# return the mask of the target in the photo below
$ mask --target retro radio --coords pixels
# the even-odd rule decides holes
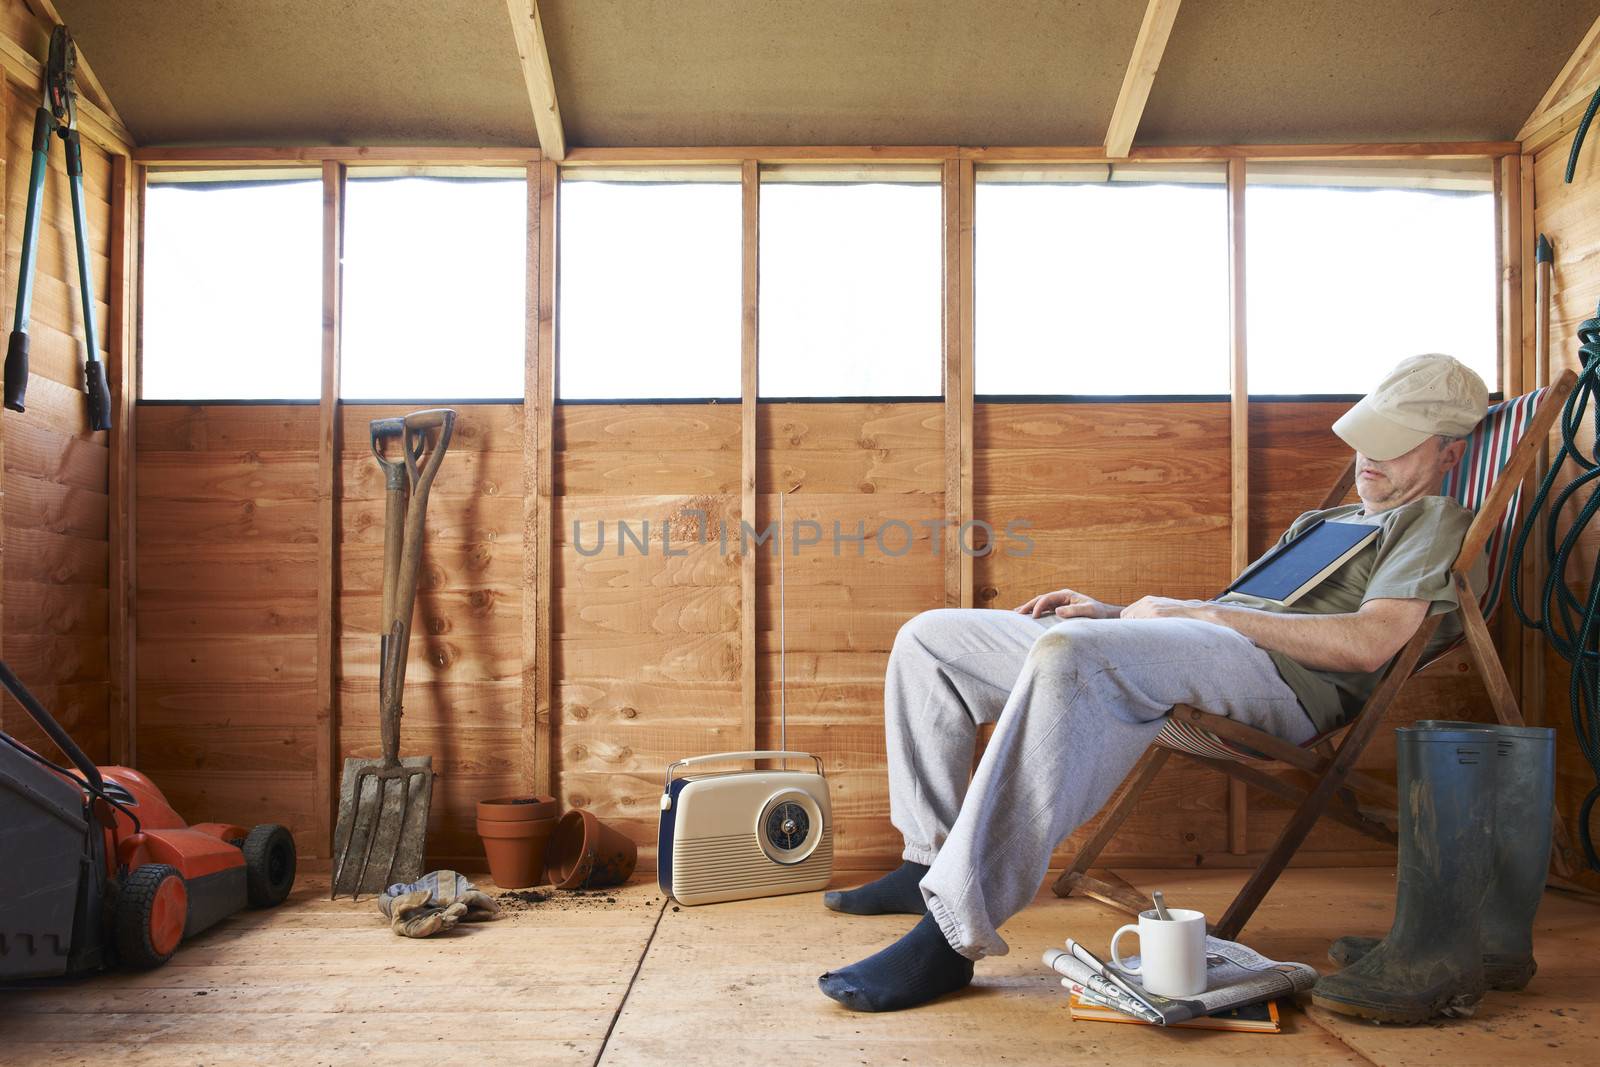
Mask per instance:
[[[692,905],[824,889],[832,876],[833,836],[827,788],[820,757],[804,752],[778,750],[720,753],[679,760],[668,767],[661,804],[658,863],[660,888],[681,904]],[[812,760],[814,770],[746,769],[679,776],[679,769],[715,762],[787,760]]]

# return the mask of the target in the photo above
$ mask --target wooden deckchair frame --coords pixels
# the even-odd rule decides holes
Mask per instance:
[[[1395,788],[1354,769],[1405,682],[1412,676],[1441,616],[1427,617],[1392,662],[1359,713],[1342,727],[1343,737],[1336,747],[1328,737],[1311,747],[1301,747],[1250,726],[1183,704],[1173,707],[1173,717],[1233,745],[1259,752],[1264,759],[1242,762],[1207,757],[1153,743],[1113,797],[1098,827],[1053,887],[1062,898],[1076,891],[1134,914],[1148,908],[1148,900],[1126,884],[1117,885],[1089,875],[1090,868],[1132,812],[1145,789],[1174,753],[1297,803],[1295,811],[1268,852],[1212,929],[1217,936],[1235,939],[1319,819],[1325,814],[1389,845],[1395,844],[1397,797]],[[1577,378],[1569,369],[1548,389],[1468,529],[1451,571],[1459,599],[1465,651],[1483,680],[1499,723],[1520,727],[1524,721],[1468,577],[1520,484],[1528,477]],[[1559,874],[1570,875],[1577,862],[1559,810],[1554,820],[1553,863]],[[1354,458],[1321,505],[1324,509],[1341,504],[1354,484]],[[1263,768],[1305,771],[1315,779],[1308,789]],[[1381,805],[1375,809],[1362,804],[1360,794]]]

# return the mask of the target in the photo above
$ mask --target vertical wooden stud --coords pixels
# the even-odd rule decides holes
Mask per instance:
[[[960,433],[961,409],[959,401],[961,394],[959,351],[961,322],[960,307],[960,160],[944,160],[941,175],[942,203],[942,266],[943,310],[942,338],[944,436],[945,522],[940,549],[944,557],[944,607],[960,606],[959,527],[961,522]]]
[[[539,337],[541,279],[540,266],[540,238],[544,221],[541,216],[541,164],[531,162],[526,166],[525,315],[522,474],[522,519],[519,774],[523,789],[533,794],[547,791],[538,778],[540,745],[538,735],[536,689],[541,679],[536,669],[539,644],[537,601],[542,590],[539,581],[537,469],[540,457],[538,452],[539,366],[541,355]]]
[[[130,767],[136,763],[135,620],[133,606],[135,583],[135,450],[137,318],[138,209],[143,171],[125,155],[111,154],[108,342],[113,427],[110,436],[110,548],[109,581],[110,716],[109,743],[112,760]]]
[[[337,787],[342,767],[337,681],[339,528],[338,523],[340,442],[339,405],[343,219],[346,170],[343,164],[331,161],[323,163],[322,302],[322,365],[319,421],[318,512],[318,563],[316,671],[318,697],[316,774],[314,780],[314,807],[323,820],[313,854],[331,857],[334,824],[337,814]]]
[[[1540,272],[1536,259],[1537,228],[1533,155],[1518,155],[1521,219],[1522,358],[1523,392],[1549,385],[1548,337],[1540,300]],[[1522,650],[1521,709],[1526,722],[1537,727],[1545,724],[1545,645],[1538,631],[1520,626]],[[1540,550],[1526,554],[1523,586],[1531,597],[1537,597],[1547,578],[1547,562]],[[1524,487],[1524,508],[1531,507],[1534,493],[1548,471],[1549,450],[1547,445],[1539,454]],[[1531,544],[1543,545],[1545,519],[1541,518]]]
[[[1511,313],[1506,296],[1509,249],[1514,246],[1508,244],[1509,225],[1507,195],[1504,185],[1505,172],[1499,159],[1491,160],[1492,190],[1494,209],[1495,317],[1496,329],[1496,367],[1502,390],[1509,390],[1511,382],[1509,371],[1510,362],[1507,326]]]
[[[1498,322],[1501,389],[1506,397],[1519,396],[1524,390],[1522,352],[1523,312],[1522,277],[1522,181],[1519,155],[1508,155],[1494,161],[1497,224],[1496,246]],[[1496,623],[1505,671],[1513,692],[1524,692],[1522,628],[1513,610],[1500,613]]]
[[[1539,289],[1536,250],[1538,232],[1536,220],[1535,156],[1522,154],[1519,159],[1522,216],[1523,306],[1523,354],[1524,380],[1527,388],[1543,388],[1550,383],[1550,369],[1544,357],[1548,356],[1547,338],[1542,336],[1547,324],[1539,311]]]
[[[555,304],[559,172],[554,161],[545,159],[528,167],[529,235],[536,244],[529,252],[530,295],[529,360],[525,368],[524,427],[524,500],[522,678],[522,778],[537,793],[555,793],[554,722],[552,710],[555,687],[552,665],[553,555],[554,418],[556,397]]]
[[[962,526],[973,518],[972,481],[973,430],[973,229],[974,163],[970,160],[947,159],[942,166],[944,320],[943,324],[945,477],[944,580],[945,606],[972,607],[975,601],[973,555],[963,547]]]
[[[1503,390],[1506,396],[1520,395],[1524,390],[1524,372],[1522,346],[1524,301],[1522,289],[1524,242],[1522,232],[1523,225],[1521,159],[1520,155],[1509,155],[1497,160],[1495,165],[1499,175],[1500,211],[1499,267],[1501,288],[1502,376]]]
[[[757,430],[759,314],[759,167],[756,160],[745,160],[741,169],[742,205],[741,445],[740,518],[754,528],[757,523]],[[754,545],[741,552],[740,665],[741,699],[741,744],[748,750],[758,749],[758,690],[757,593],[759,548]],[[780,536],[780,552],[788,539]]]
[[[1522,392],[1541,387],[1545,381],[1535,363],[1535,282],[1536,278],[1535,247],[1537,230],[1534,215],[1534,187],[1533,156],[1513,156],[1519,191],[1520,222],[1519,227],[1520,248],[1519,252],[1521,300],[1521,317],[1520,358]]]
[[[1249,540],[1249,393],[1248,389],[1245,249],[1246,227],[1246,163],[1241,158],[1228,161],[1227,181],[1229,242],[1230,400],[1230,467],[1231,471],[1230,562],[1232,575],[1241,573],[1250,561]],[[1240,856],[1247,851],[1248,807],[1245,783],[1228,778],[1228,816],[1229,852]]]

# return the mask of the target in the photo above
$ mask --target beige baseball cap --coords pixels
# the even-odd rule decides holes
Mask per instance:
[[[1350,446],[1370,459],[1385,461],[1404,455],[1433,435],[1466,436],[1485,416],[1489,393],[1479,375],[1449,355],[1433,353],[1409,357],[1398,364],[1376,387],[1333,424],[1333,431]]]

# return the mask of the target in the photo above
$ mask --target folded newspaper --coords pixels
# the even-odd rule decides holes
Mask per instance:
[[[1319,973],[1308,964],[1273,961],[1240,943],[1210,936],[1206,937],[1207,987],[1204,992],[1188,998],[1169,998],[1146,992],[1139,977],[1101,963],[1095,956],[1069,940],[1067,951],[1051,948],[1044,955],[1044,963],[1063,977],[1063,984],[1089,1002],[1100,1003],[1152,1024],[1169,1025],[1225,1010],[1307,991],[1315,985]],[[1138,967],[1138,956],[1124,958],[1125,963]]]

